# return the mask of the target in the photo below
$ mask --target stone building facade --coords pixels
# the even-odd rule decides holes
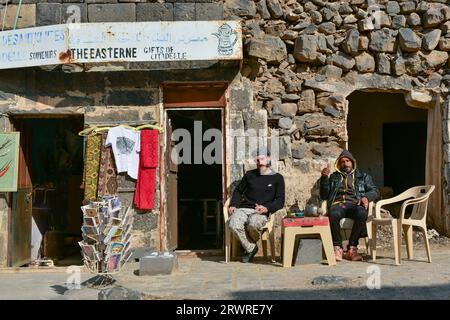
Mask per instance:
[[[240,20],[243,30],[244,59],[242,63],[214,61],[124,63],[99,65],[64,65],[0,71],[0,126],[3,131],[10,131],[12,117],[28,114],[83,114],[85,126],[100,120],[129,121],[155,120],[160,123],[163,99],[161,85],[167,83],[228,83],[225,126],[243,133],[252,129],[263,130],[267,136],[279,136],[279,158],[275,163],[277,169],[286,179],[286,206],[317,201],[317,182],[322,168],[349,145],[348,117],[350,108],[349,97],[356,92],[370,92],[403,95],[407,106],[426,110],[428,139],[426,152],[427,166],[426,182],[438,185],[430,212],[430,226],[445,234],[450,234],[449,188],[450,170],[450,132],[447,127],[450,116],[450,97],[448,93],[450,82],[450,0],[425,1],[345,0],[338,1],[270,0],[171,0],[163,1],[115,0],[66,0],[44,1],[24,0],[17,28],[76,22],[108,22]],[[166,248],[168,216],[161,216],[160,200],[161,190],[158,182],[156,207],[152,212],[137,214],[134,230],[134,246],[160,250]],[[3,194],[0,199],[0,265],[7,265],[8,222],[11,205],[10,194]],[[227,189],[252,165],[247,162],[242,164],[229,161],[225,170]],[[10,29],[14,24],[19,0],[0,1],[0,18],[6,10],[4,29]],[[121,177],[118,186],[131,191],[134,186],[132,181]],[[123,191],[122,196],[131,202],[132,192]]]

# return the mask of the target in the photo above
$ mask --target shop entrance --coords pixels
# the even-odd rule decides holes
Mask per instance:
[[[374,93],[356,91],[349,96],[349,111],[347,124],[349,140],[349,149],[357,159],[358,167],[372,176],[376,185],[381,189],[382,196],[389,197],[396,195],[413,186],[425,184],[425,167],[427,140],[427,120],[428,114],[427,110],[410,107],[406,104],[403,93]]]
[[[171,147],[167,149],[167,155],[171,157],[168,161],[172,162],[169,166],[168,191],[168,209],[170,217],[174,216],[173,210],[177,210],[177,250],[194,250],[221,249],[223,239],[222,232],[223,219],[222,215],[223,187],[222,154],[223,150],[222,131],[222,109],[172,110],[168,109],[167,114],[168,126],[176,140],[171,142]],[[178,161],[178,165],[173,163],[174,159]]]
[[[81,239],[81,225],[82,219],[80,207],[82,203],[83,194],[81,190],[83,170],[83,138],[77,135],[83,128],[83,116],[60,116],[58,117],[14,117],[13,122],[14,128],[21,133],[19,160],[18,192],[13,194],[13,203],[10,222],[9,261],[10,266],[25,266],[37,260],[50,259],[57,265],[81,265],[82,261],[78,243]]]

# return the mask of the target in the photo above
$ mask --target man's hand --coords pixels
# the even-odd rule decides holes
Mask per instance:
[[[329,177],[330,173],[330,164],[327,164],[327,167],[323,169],[321,173],[323,177]]]
[[[236,208],[237,207],[229,207],[228,210],[228,212],[230,216],[235,212]]]
[[[255,210],[260,214],[266,214],[268,211],[268,209],[264,206],[257,204],[255,206]]]
[[[367,198],[365,197],[362,198],[358,201],[357,205],[361,205],[366,209],[368,209],[369,202]]]

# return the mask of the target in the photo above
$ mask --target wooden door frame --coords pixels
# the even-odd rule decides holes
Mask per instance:
[[[172,110],[221,110],[222,142],[222,191],[224,202],[227,198],[227,183],[230,177],[230,170],[228,164],[228,158],[226,153],[227,147],[227,141],[226,137],[228,132],[227,128],[229,123],[229,111],[227,107],[229,94],[229,82],[196,82],[194,83],[167,83],[161,84],[159,89],[160,105],[159,115],[161,124],[165,125],[167,118],[167,111]],[[223,88],[223,94],[217,102],[209,101],[197,102],[193,101],[185,103],[181,102],[164,102],[164,90],[168,88],[173,88],[179,90],[193,88],[204,88],[209,86]],[[167,149],[165,144],[167,132],[164,130],[162,142],[160,145],[160,218],[160,251],[165,251],[167,248],[167,238],[165,234],[166,224],[166,219],[165,214],[167,205],[166,192],[166,177],[165,162]]]
[[[51,112],[43,114],[37,113],[9,113],[10,121],[10,132],[19,131],[21,132],[21,140],[22,138],[22,125],[17,125],[25,119],[43,119],[80,118],[85,124],[84,117],[84,113],[61,113],[57,112],[53,113]],[[14,192],[8,192],[8,196],[7,199],[9,204],[8,207],[8,218],[6,252],[6,262],[8,267],[11,264],[12,260],[11,243],[12,239],[11,226],[12,228],[13,215],[15,214],[13,205],[14,201]],[[33,184],[31,180],[31,173],[28,167],[28,178],[31,184],[31,190],[33,190]],[[23,155],[23,160],[29,159],[30,156]],[[18,151],[21,152],[22,143],[20,141],[19,146],[20,150]],[[19,186],[21,182],[19,175],[18,180]],[[33,215],[31,207],[31,217]],[[20,166],[19,168],[19,174],[20,176]],[[30,229],[30,237],[32,232]],[[20,157],[19,160],[20,163]]]

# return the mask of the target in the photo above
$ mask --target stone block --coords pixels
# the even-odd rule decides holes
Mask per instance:
[[[282,136],[280,137],[279,138],[279,142],[278,159],[281,160],[292,157],[291,142],[291,140],[289,136]],[[277,152],[272,148],[271,152],[273,157],[276,158],[276,154]]]
[[[195,3],[174,3],[174,21],[194,21],[196,17],[195,12]]]
[[[338,53],[331,55],[328,59],[328,64],[334,65],[341,68],[345,70],[349,70],[353,68],[355,64],[355,60],[350,56],[342,52],[338,52]]]
[[[293,55],[297,61],[304,62],[310,62],[314,61],[317,57],[317,52],[318,46],[317,41],[317,37],[313,35],[302,35],[296,39]]]
[[[140,258],[139,271],[139,276],[165,275],[170,274],[178,268],[178,263],[177,256],[175,252],[154,252],[149,255]]]
[[[422,41],[422,48],[425,50],[429,51],[433,50],[438,46],[441,34],[441,30],[439,29],[434,29],[424,34]]]
[[[138,3],[136,9],[136,21],[174,21],[174,15],[173,4],[169,3]]]
[[[422,18],[423,26],[427,28],[435,27],[439,25],[440,23],[444,21],[444,17],[443,12],[435,8],[431,8],[433,9],[430,9],[424,14]]]
[[[384,28],[384,29],[372,32],[370,35],[370,44],[369,46],[370,50],[377,52],[394,52],[395,48],[395,43],[396,39],[394,35],[394,31],[386,28]]]
[[[267,111],[264,109],[260,109],[262,110],[258,110],[252,111],[254,110],[244,111],[243,113],[243,117],[246,131],[247,130],[253,130],[257,131],[258,134],[260,129],[261,130],[265,132],[267,129]]]
[[[38,5],[37,3],[36,14],[36,25],[41,26],[58,24],[62,23],[61,8],[61,4],[55,3],[39,3]]]
[[[411,13],[415,11],[415,2],[411,1],[400,2],[401,12],[404,13]]]
[[[62,23],[79,23],[79,22],[83,23],[88,22],[87,4],[77,3],[65,3],[61,4],[61,9]],[[65,1],[63,0],[63,2],[68,2],[70,1]]]
[[[407,20],[408,25],[412,27],[416,27],[421,25],[421,21],[420,16],[416,13],[414,12],[410,14]]]
[[[19,17],[16,28],[21,28],[34,27],[36,24],[36,4],[24,4],[21,9]],[[0,6],[0,15],[2,22],[4,18],[4,30],[11,29],[15,26],[14,25],[17,13],[18,5],[8,5],[6,13],[4,12],[5,8],[4,6]]]
[[[269,10],[268,11],[266,0],[261,0],[256,4],[256,8],[261,17],[261,18],[266,19],[270,19],[271,17]]]
[[[87,5],[79,3],[68,3],[64,4],[54,3],[38,3],[36,9],[36,25],[41,26],[61,24],[70,23],[82,23],[88,21],[87,14]]]
[[[283,16],[283,10],[278,0],[268,0],[266,1],[267,7],[273,18],[277,19]]]
[[[359,37],[360,35],[357,29],[352,29],[347,32],[347,33],[346,37],[342,44],[342,48],[346,53],[351,55],[355,55],[358,53],[359,43]]]
[[[396,29],[402,28],[406,26],[406,17],[403,15],[396,15],[392,17],[392,26],[395,30]]]
[[[256,6],[254,1],[250,0],[228,0],[224,2],[224,15],[228,20],[228,18],[232,18],[233,16],[242,17],[246,17],[253,18],[256,14]]]
[[[238,86],[233,86],[230,91],[230,100],[231,110],[246,110],[251,109],[253,100],[253,95],[252,91],[251,84],[247,82],[243,82]]]
[[[157,91],[141,90],[132,90],[128,91],[122,90],[117,90],[112,92],[106,96],[106,100],[105,102],[107,106],[149,106],[158,103]]]
[[[261,58],[265,60],[269,63],[280,63],[281,61],[286,59],[287,53],[287,49],[285,43],[278,37],[277,37],[267,35],[262,38],[256,38],[251,40],[248,47],[248,55],[257,58]]]
[[[401,49],[405,52],[416,52],[420,50],[422,44],[422,40],[412,29],[406,28],[401,28],[399,31],[399,41]]]
[[[391,65],[390,60],[388,55],[384,53],[381,53],[377,54],[377,72],[381,74],[390,74],[391,72]]]
[[[388,14],[398,14],[400,11],[400,5],[399,7],[398,1],[388,1],[386,5],[386,10]]]
[[[319,239],[298,239],[294,248],[294,265],[317,264],[322,263],[322,241]],[[297,251],[295,247],[298,247]]]
[[[136,21],[136,5],[132,3],[124,3],[120,4],[88,4],[88,18],[89,22],[131,22]]]
[[[224,16],[224,9],[223,4],[219,3],[196,3],[196,8],[195,12],[197,21],[221,20],[223,20]]]

